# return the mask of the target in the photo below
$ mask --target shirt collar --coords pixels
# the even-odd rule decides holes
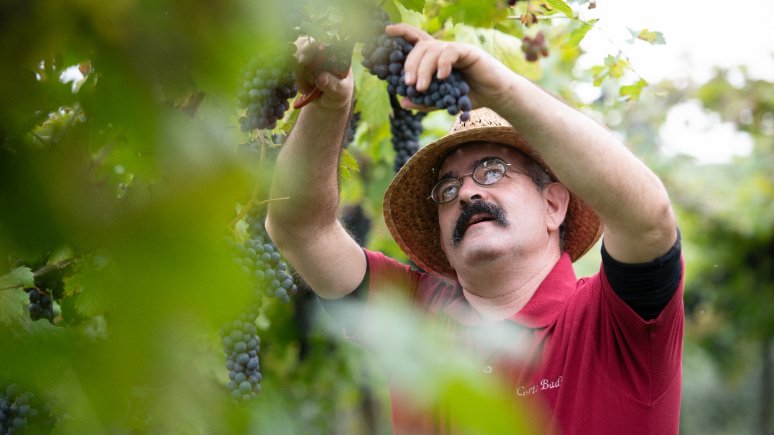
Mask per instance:
[[[545,328],[554,322],[571,291],[576,287],[577,280],[569,254],[564,253],[557,262],[525,306],[508,320],[530,328]],[[477,325],[482,323],[480,316],[459,291],[456,298],[443,310],[446,314],[464,325]]]

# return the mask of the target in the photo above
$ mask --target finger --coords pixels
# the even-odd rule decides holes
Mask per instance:
[[[421,92],[426,91],[430,85],[438,68],[438,60],[440,56],[440,52],[436,49],[428,48],[424,53],[418,67],[416,74],[416,89]]]
[[[417,78],[417,71],[427,48],[427,46],[423,44],[418,44],[409,53],[404,62],[404,80],[407,85],[415,85]]]
[[[417,28],[404,23],[398,23],[385,26],[385,33],[391,37],[402,37],[408,41],[408,42],[415,43],[422,40],[428,40],[433,38],[429,34]]]
[[[436,77],[440,80],[442,80],[448,77],[451,73],[454,64],[459,58],[459,54],[458,52],[447,47],[440,55],[438,59],[437,66],[438,64]]]

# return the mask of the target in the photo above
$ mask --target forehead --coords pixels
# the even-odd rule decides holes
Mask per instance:
[[[447,172],[455,172],[472,169],[470,166],[479,159],[486,157],[498,157],[509,163],[521,163],[521,153],[512,147],[502,144],[486,142],[477,142],[464,144],[455,149],[443,158],[439,167],[439,174],[443,174]]]

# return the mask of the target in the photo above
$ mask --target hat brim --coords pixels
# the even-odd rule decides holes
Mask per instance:
[[[440,231],[437,211],[438,205],[428,196],[437,176],[433,171],[440,158],[464,143],[483,141],[508,145],[524,153],[542,166],[553,180],[559,181],[532,146],[510,126],[496,125],[484,125],[454,132],[431,143],[417,151],[398,172],[385,193],[383,208],[385,222],[395,241],[412,261],[422,269],[442,278],[456,280],[456,274],[441,247]],[[565,229],[563,244],[564,250],[568,252],[573,262],[582,257],[600,238],[603,228],[599,215],[589,206],[570,191],[570,198],[564,223]]]

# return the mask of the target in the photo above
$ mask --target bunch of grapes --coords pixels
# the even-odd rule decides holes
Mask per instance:
[[[395,96],[391,94],[390,99],[393,115],[390,119],[390,123],[393,147],[396,152],[394,164],[394,169],[397,174],[400,169],[419,148],[419,137],[423,131],[422,120],[427,113],[421,112],[414,113],[401,107]]]
[[[415,87],[406,85],[404,78],[404,65],[405,59],[414,46],[402,37],[390,37],[384,34],[384,27],[389,23],[389,16],[382,9],[375,9],[370,23],[372,36],[364,43],[362,51],[363,58],[362,63],[370,72],[388,83],[388,92],[402,96],[408,97],[410,101],[416,104],[439,109],[446,109],[449,114],[454,115],[461,113],[460,118],[463,122],[469,120],[469,112],[472,108],[472,103],[468,95],[470,88],[460,72],[454,68],[447,78],[440,80],[434,76],[426,92],[418,92]]]
[[[246,219],[248,226],[248,238],[240,247],[240,255],[238,259],[242,267],[253,279],[256,296],[273,296],[283,302],[289,302],[289,297],[297,293],[298,288],[286,263],[282,258],[278,250],[267,234],[264,224],[265,210],[258,210],[262,207],[255,207],[248,215]]]
[[[20,433],[28,426],[29,419],[36,416],[38,412],[31,403],[32,393],[26,393],[18,394],[16,385],[10,385],[5,389],[0,391],[0,435],[8,435]]]
[[[234,321],[222,328],[221,333],[221,340],[226,359],[226,366],[229,372],[229,381],[226,386],[234,399],[246,401],[253,399],[261,390],[260,382],[262,378],[258,353],[260,349],[260,341],[254,322],[257,315],[257,309],[253,309],[241,315],[239,319]]]
[[[534,62],[538,60],[540,56],[547,57],[549,53],[547,44],[543,32],[541,31],[533,38],[527,36],[523,36],[521,48],[524,53],[527,60],[531,62]]]
[[[23,289],[28,294],[29,304],[28,306],[30,317],[33,321],[43,318],[53,322],[54,313],[53,308],[53,301],[51,295],[47,292],[34,287],[33,287]]]
[[[274,129],[278,120],[282,119],[285,113],[290,107],[289,100],[297,94],[293,70],[295,60],[293,56],[295,47],[278,56],[265,56],[258,60],[253,61],[245,73],[242,87],[238,94],[239,108],[246,109],[246,114],[240,120],[241,130],[246,132],[255,129]]]
[[[355,241],[361,246],[365,246],[367,242],[368,237],[371,227],[371,219],[365,213],[361,204],[356,204],[344,208],[342,215],[342,224],[350,233]]]

